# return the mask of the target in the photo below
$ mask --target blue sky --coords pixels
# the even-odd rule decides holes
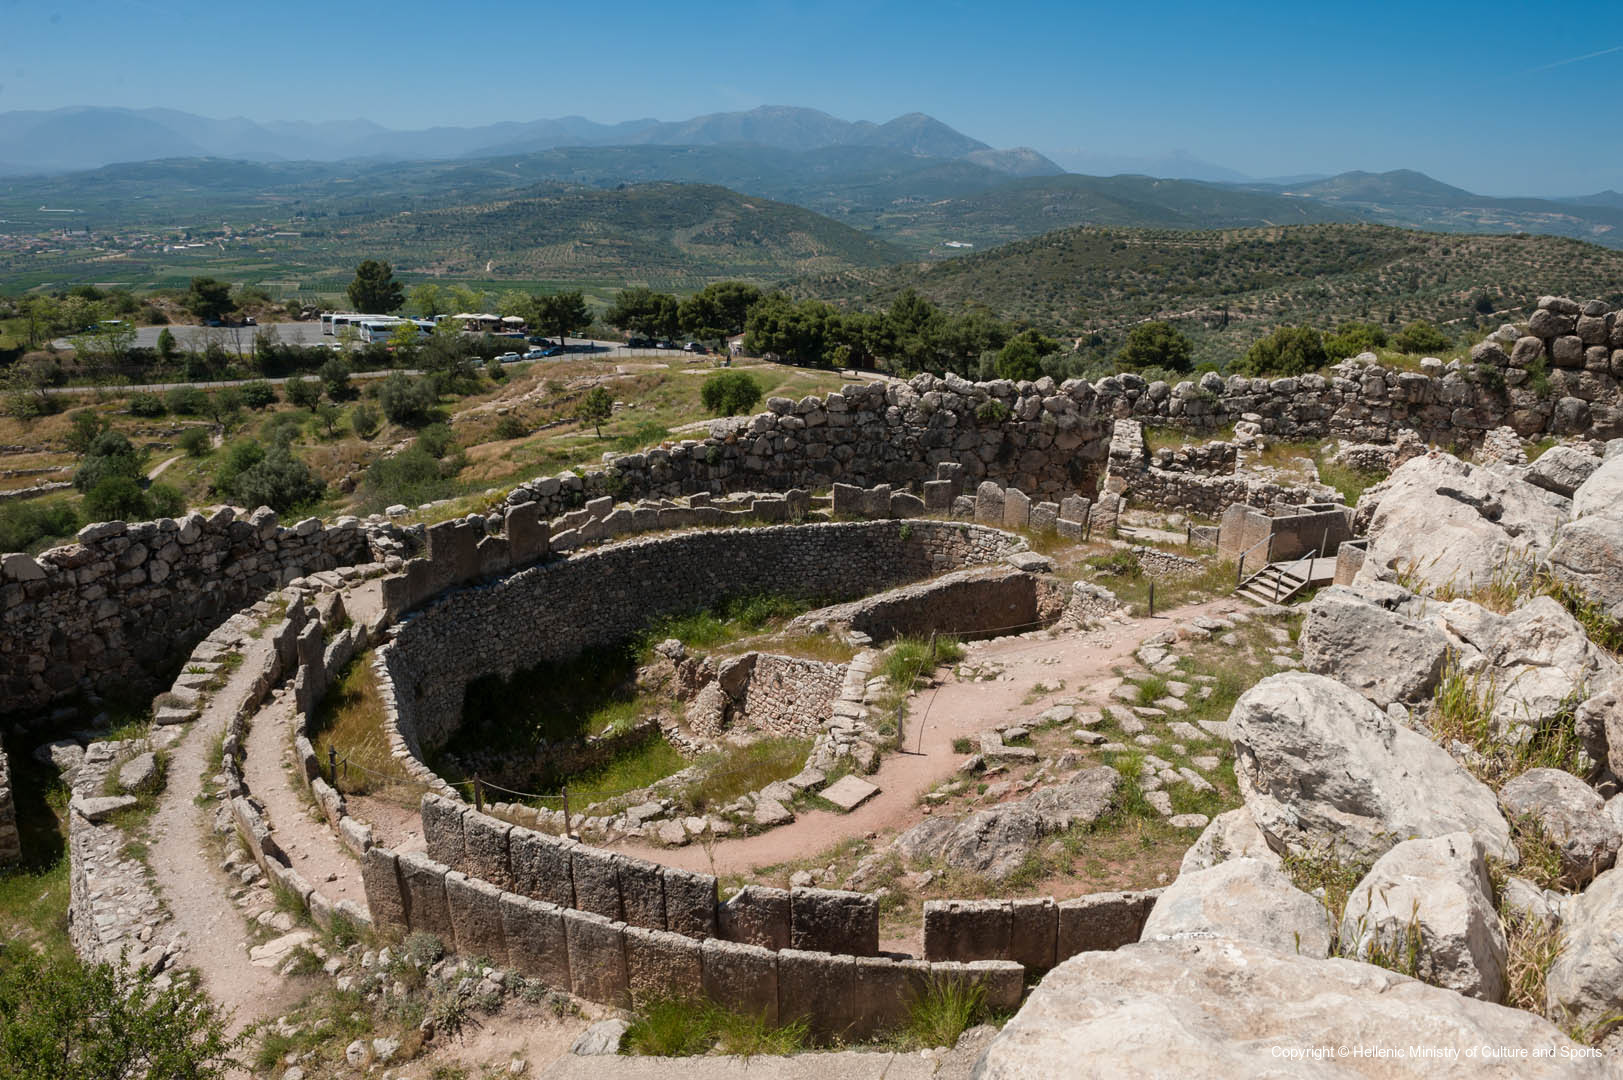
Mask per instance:
[[[1161,157],[1175,150],[1254,176],[1408,167],[1487,194],[1573,194],[1623,186],[1623,140],[1618,140],[1616,105],[1623,100],[1623,27],[1614,4],[1375,3],[1331,4],[858,2],[658,3],[624,0],[603,4],[376,2],[222,4],[214,0],[0,0],[0,111],[87,104],[170,107],[212,116],[320,120],[362,117],[393,127],[471,124],[577,114],[602,122],[647,116],[670,119],[766,104],[809,105],[848,119],[880,119],[919,110],[996,146],[1031,145],[1067,164],[1099,158]]]

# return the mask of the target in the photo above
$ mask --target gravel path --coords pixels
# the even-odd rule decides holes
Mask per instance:
[[[255,669],[270,646],[266,638],[246,642],[244,663],[231,674],[224,687],[212,695],[202,713],[171,751],[167,785],[158,802],[151,825],[152,842],[150,862],[159,891],[187,945],[179,962],[196,970],[204,987],[232,1018],[232,1031],[292,1005],[305,991],[267,970],[250,966],[247,954],[249,936],[246,923],[227,893],[237,885],[222,872],[210,843],[211,822],[217,804],[211,800],[197,806],[205,770],[212,776],[220,762],[208,760],[216,738],[252,690]]]

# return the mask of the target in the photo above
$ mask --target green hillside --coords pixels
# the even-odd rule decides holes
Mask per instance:
[[[1135,322],[1155,318],[1175,320],[1198,339],[1203,359],[1231,358],[1272,325],[1306,322],[1323,327],[1354,319],[1398,324],[1419,318],[1441,323],[1506,319],[1481,309],[1524,305],[1544,292],[1623,300],[1623,252],[1559,237],[1432,234],[1374,225],[1333,224],[1205,232],[1095,228],[1066,229],[954,260],[816,277],[795,282],[793,291],[858,307],[879,307],[907,287],[951,308],[981,304],[1006,317],[1073,335],[1120,335]]]

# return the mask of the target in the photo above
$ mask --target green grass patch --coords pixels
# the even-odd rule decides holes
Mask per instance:
[[[688,763],[663,737],[656,733],[636,747],[621,753],[599,766],[581,773],[569,780],[567,786],[572,806],[583,809],[631,790],[646,787],[687,767]]]
[[[908,1019],[902,1031],[905,1042],[921,1048],[954,1046],[963,1032],[987,1016],[983,988],[958,979],[946,978],[932,978],[921,993],[909,1003]]]
[[[806,1022],[799,1020],[777,1026],[767,1023],[764,1016],[733,1012],[706,1000],[664,998],[647,1002],[636,1011],[622,1041],[622,1054],[673,1057],[703,1055],[715,1050],[725,1054],[747,1057],[762,1055],[782,1056],[809,1048],[811,1040]]]
[[[703,813],[729,803],[746,793],[758,790],[772,783],[795,775],[804,769],[812,744],[810,739],[783,737],[764,738],[743,747],[734,747],[716,755],[708,755],[699,762],[707,770],[703,778],[688,786],[682,795],[682,802],[696,813]]]
[[[420,786],[391,753],[385,714],[372,661],[372,650],[352,658],[322,699],[311,727],[310,737],[322,769],[327,770],[330,750],[335,750],[339,764],[337,788],[345,794],[378,794],[389,790],[414,801]]]

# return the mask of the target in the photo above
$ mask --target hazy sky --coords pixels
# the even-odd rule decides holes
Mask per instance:
[[[1154,158],[1178,150],[1253,176],[1408,167],[1484,194],[1573,194],[1623,186],[1623,141],[1617,137],[1617,104],[1623,100],[1623,25],[1616,2],[1525,5],[1494,3],[1150,3],[783,2],[423,3],[418,0],[225,4],[212,0],[0,0],[0,111],[82,105],[164,106],[219,117],[239,115],[261,120],[366,118],[396,128],[578,115],[605,122],[649,116],[665,119],[772,104],[807,105],[850,119],[882,120],[916,109],[997,146],[1030,145],[1074,166],[1074,154]]]

